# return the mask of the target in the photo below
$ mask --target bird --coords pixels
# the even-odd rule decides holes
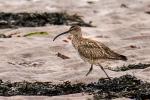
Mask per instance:
[[[117,53],[112,50],[108,47],[102,43],[98,41],[93,40],[88,38],[84,38],[82,35],[81,27],[78,25],[75,25],[71,26],[69,30],[65,32],[61,33],[54,37],[53,41],[55,41],[59,36],[69,33],[72,35],[72,39],[71,39],[73,47],[75,48],[81,58],[84,62],[88,62],[91,66],[89,70],[86,75],[87,77],[90,74],[93,69],[93,65],[99,66],[103,71],[106,75],[109,80],[111,80],[111,79],[106,72],[103,66],[100,64],[101,60],[120,60],[127,61],[127,57],[123,55]]]

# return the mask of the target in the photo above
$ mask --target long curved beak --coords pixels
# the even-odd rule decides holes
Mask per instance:
[[[62,35],[63,35],[70,32],[72,30],[68,30],[68,31],[61,33],[54,37],[53,41],[55,41],[55,39]]]

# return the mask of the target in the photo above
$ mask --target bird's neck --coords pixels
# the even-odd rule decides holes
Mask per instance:
[[[81,42],[83,37],[82,38],[82,34],[80,35],[73,35],[72,42],[73,45],[76,50],[81,43],[79,42]]]

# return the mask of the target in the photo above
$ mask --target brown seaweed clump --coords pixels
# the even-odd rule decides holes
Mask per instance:
[[[150,67],[150,64],[145,64],[140,63],[136,64],[130,64],[127,66],[123,65],[122,67],[118,67],[114,69],[108,68],[113,71],[118,71],[116,72],[121,71],[125,71],[133,69],[144,69]]]
[[[48,24],[55,25],[72,25],[77,24],[81,26],[92,27],[91,23],[88,23],[84,22],[84,21],[80,16],[76,14],[72,15],[70,15],[66,13],[57,12],[51,13],[46,12],[42,13],[29,13],[25,12],[19,13],[10,13],[0,12],[0,27],[1,29],[5,28],[9,28],[26,27],[35,27],[44,26]]]
[[[113,80],[109,80],[101,79],[97,82],[99,83],[94,83],[94,85],[93,85],[91,90],[95,90],[93,91],[94,97],[95,100],[106,99],[106,98],[109,99],[123,97],[139,100],[142,100],[149,99],[150,95],[150,83],[147,83],[137,79],[136,77],[129,75],[125,75],[123,76],[122,76],[118,78],[114,78]]]
[[[123,97],[130,98],[138,100],[142,100],[149,99],[150,95],[150,83],[147,83],[140,80],[133,76],[129,75],[124,75],[118,78],[115,78],[111,80],[105,79],[100,79],[98,80],[100,81],[87,84],[81,83],[72,84],[71,82],[67,81],[61,84],[53,84],[50,82],[32,82],[34,83],[24,81],[22,82],[16,82],[12,83],[8,81],[6,82],[0,81],[0,96],[5,96],[24,95],[28,95],[47,96],[66,95],[68,94],[79,93],[83,92],[93,94],[95,100],[105,99],[109,99]]]
[[[84,84],[80,83],[74,84],[72,84],[68,81],[65,82],[61,84],[53,84],[50,82],[35,82],[33,83],[25,81],[21,82],[16,82],[12,83],[8,81],[7,82],[3,82],[1,79],[0,84],[0,96],[6,96],[23,95],[35,95],[39,96],[37,95],[49,96],[64,95],[69,94],[82,92],[83,90]]]

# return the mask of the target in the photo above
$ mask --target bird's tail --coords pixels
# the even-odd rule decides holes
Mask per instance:
[[[119,55],[119,60],[127,61],[128,60],[126,56],[122,55]]]

